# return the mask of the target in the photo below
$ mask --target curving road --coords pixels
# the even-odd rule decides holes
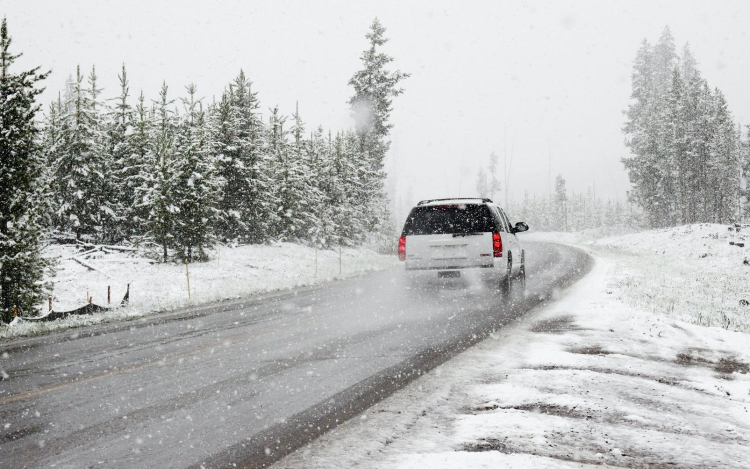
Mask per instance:
[[[28,339],[0,342],[0,365],[9,377],[0,382],[0,467],[112,468],[265,467],[390,394],[549,298],[554,290],[570,285],[588,271],[592,260],[582,251],[561,245],[526,242],[528,283],[525,296],[517,290],[510,301],[490,291],[466,289],[405,290],[400,270],[385,271],[337,283],[204,306],[130,322],[109,324]]]

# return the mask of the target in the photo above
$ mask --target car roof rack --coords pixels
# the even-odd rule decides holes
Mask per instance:
[[[480,200],[485,203],[493,203],[492,199],[486,198],[479,198],[459,197],[452,197],[454,198],[431,199],[424,200],[420,201],[417,205],[422,205],[433,202],[445,201],[458,200]]]

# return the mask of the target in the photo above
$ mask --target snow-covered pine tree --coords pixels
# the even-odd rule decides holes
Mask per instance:
[[[0,28],[0,319],[7,322],[13,319],[14,306],[21,315],[31,315],[49,289],[49,285],[44,282],[45,269],[51,266],[50,262],[41,255],[44,234],[43,217],[46,206],[43,201],[44,189],[43,179],[44,157],[38,142],[39,131],[34,118],[40,107],[35,98],[44,90],[35,86],[46,77],[48,73],[40,73],[40,67],[15,73],[10,68],[20,55],[13,55],[10,50],[11,42],[7,27],[7,22],[4,17]]]
[[[735,126],[725,98],[719,89],[714,89],[714,112],[715,132],[710,142],[711,162],[709,170],[712,180],[710,185],[711,193],[707,195],[712,202],[712,209],[713,217],[710,221],[717,223],[735,222],[736,210],[735,202],[739,189],[740,158],[736,138]]]
[[[568,212],[568,200],[565,180],[559,173],[555,180],[554,218],[555,231],[568,231],[568,222],[567,218]]]
[[[97,173],[92,178],[92,182],[96,179],[96,185],[91,188],[95,197],[92,201],[98,211],[95,215],[97,223],[94,227],[94,236],[97,241],[112,242],[120,241],[122,237],[120,229],[122,208],[120,204],[116,178],[114,174],[113,145],[108,130],[111,126],[110,114],[105,104],[99,100],[103,90],[97,87],[98,76],[94,65],[87,79],[89,87],[85,90],[89,96],[91,106],[92,126],[92,151],[94,158],[92,162]]]
[[[733,215],[732,220],[737,223],[743,223],[744,215],[744,205],[743,201],[744,191],[746,187],[744,174],[745,160],[745,154],[742,127],[738,122],[735,126],[735,132],[734,139],[736,159],[736,169],[737,173],[735,176],[735,191],[734,198],[735,212]]]
[[[160,99],[155,104],[153,119],[150,135],[151,146],[141,173],[142,184],[137,190],[138,206],[147,213],[146,227],[148,236],[161,247],[163,263],[168,261],[168,249],[174,245],[175,216],[178,209],[177,189],[180,175],[174,152],[175,128],[176,124],[173,112],[169,107],[174,101],[168,99],[168,87],[164,82],[160,92]]]
[[[698,69],[698,63],[693,54],[692,53],[689,42],[686,42],[683,47],[682,54],[680,61],[680,72],[686,85],[688,85],[692,79],[693,80],[696,75],[700,76]]]
[[[329,248],[338,245],[354,244],[362,242],[366,233],[365,220],[362,210],[363,190],[359,177],[359,168],[357,164],[359,153],[359,141],[357,135],[353,132],[343,133],[339,132],[331,142],[329,153],[331,174],[329,188],[327,196],[330,205],[333,234],[326,237]]]
[[[480,167],[477,173],[477,177],[475,186],[476,192],[479,197],[485,198],[489,196],[489,185],[488,181],[487,174],[483,167]]]
[[[740,135],[741,168],[742,172],[740,180],[740,220],[745,224],[750,217],[750,186],[749,182],[750,174],[750,126],[745,126],[745,138],[743,141]],[[741,127],[738,133],[742,134]]]
[[[387,210],[387,205],[379,205],[379,201],[385,200],[385,195],[372,190],[372,184],[376,179],[370,167],[361,157],[361,141],[358,134],[353,131],[343,132],[342,171],[339,177],[341,186],[345,191],[341,211],[347,218],[341,221],[341,227],[347,227],[339,237],[338,242],[344,245],[355,245],[364,242],[368,237],[376,239],[379,235],[373,226],[382,210]],[[349,235],[342,235],[345,231]]]
[[[217,146],[215,151],[218,156],[218,172],[224,183],[219,200],[219,207],[222,213],[222,218],[218,225],[219,236],[225,241],[236,241],[256,244],[265,242],[270,238],[272,227],[276,219],[276,205],[273,185],[274,181],[269,157],[265,155],[264,138],[266,133],[259,111],[259,103],[256,92],[252,91],[252,83],[242,70],[230,85],[228,90],[217,105],[211,127],[214,140]]]
[[[71,100],[65,104],[66,112],[63,117],[63,142],[54,164],[55,174],[57,217],[60,222],[58,229],[72,231],[77,239],[87,236],[93,239],[99,239],[103,230],[103,210],[108,206],[104,192],[106,164],[103,152],[96,105],[90,91],[83,87],[83,76],[77,66],[76,78],[72,85]]]
[[[271,159],[275,184],[275,197],[277,204],[275,212],[276,222],[273,226],[274,238],[286,240],[290,237],[294,222],[294,212],[296,208],[296,199],[299,195],[296,190],[298,174],[292,157],[288,139],[289,131],[284,128],[286,117],[279,114],[278,105],[270,110],[269,122],[266,139],[267,145],[266,151]]]
[[[652,63],[653,67],[653,79],[655,98],[657,99],[665,97],[672,84],[673,71],[678,62],[674,38],[671,33],[670,27],[666,25],[659,40],[654,47]]]
[[[134,110],[130,113],[132,120],[130,125],[132,132],[127,140],[127,149],[126,160],[120,171],[120,181],[124,190],[132,192],[132,205],[124,207],[124,221],[125,232],[131,241],[139,241],[142,236],[147,235],[146,223],[149,219],[150,207],[143,202],[144,190],[148,186],[147,182],[152,175],[148,172],[156,169],[155,152],[155,146],[151,139],[155,137],[154,131],[155,117],[152,109],[146,105],[142,90]]]
[[[316,171],[313,167],[313,156],[309,153],[311,149],[310,143],[304,139],[305,132],[304,123],[301,118],[297,103],[293,117],[293,124],[290,130],[291,140],[289,148],[289,165],[291,172],[289,200],[286,204],[292,215],[293,222],[288,228],[288,236],[292,239],[299,241],[308,241],[312,234],[316,232],[320,222],[318,210],[320,206],[321,195],[315,181]]]
[[[362,183],[365,190],[366,200],[362,206],[365,216],[368,220],[368,230],[375,230],[377,225],[388,225],[382,217],[388,217],[387,208],[387,198],[383,192],[385,176],[383,168],[384,159],[391,143],[387,139],[393,124],[389,123],[390,114],[392,110],[392,98],[403,93],[403,89],[398,86],[401,81],[410,75],[399,71],[391,72],[385,68],[395,59],[379,50],[388,40],[384,35],[386,30],[376,18],[373,22],[366,36],[370,44],[369,48],[363,52],[361,59],[364,67],[353,75],[349,82],[356,92],[349,101],[359,143],[360,162],[368,167],[362,173]]]
[[[55,164],[58,154],[64,147],[65,142],[64,137],[64,116],[66,112],[60,94],[58,94],[58,99],[50,104],[48,112],[45,116],[43,125],[42,136],[41,149],[44,155],[45,167],[45,178],[47,182],[47,194],[44,201],[46,208],[45,226],[47,230],[52,231],[57,226],[59,226],[59,222],[55,215],[56,209],[54,202],[57,191],[55,177]]]
[[[208,260],[206,249],[212,247],[215,241],[214,229],[219,213],[217,205],[221,182],[217,174],[215,160],[211,151],[205,115],[200,101],[196,99],[196,86],[192,84],[186,87],[188,97],[182,99],[185,113],[180,116],[176,131],[174,151],[177,179],[175,190],[176,209],[173,215],[175,246],[179,257],[189,262]]]
[[[653,159],[654,148],[651,127],[650,110],[654,108],[651,103],[655,98],[653,63],[653,52],[652,47],[648,41],[644,39],[636,55],[631,78],[631,103],[625,113],[627,120],[623,130],[626,135],[626,145],[630,148],[631,156],[621,159],[628,173],[633,188],[631,194],[632,199],[650,212],[654,205],[652,201],[655,183],[653,173]]]
[[[235,177],[242,168],[236,160],[236,143],[232,104],[232,86],[224,91],[220,101],[212,105],[209,109],[209,131],[218,174],[222,177],[223,183],[218,201],[219,217],[217,221],[216,231],[219,239],[224,242],[236,242],[245,230],[245,226],[239,211],[235,205],[238,187],[234,192],[227,190],[227,186],[241,179]]]
[[[338,131],[332,140],[329,135],[330,176],[327,193],[327,198],[330,205],[332,225],[332,232],[326,238],[327,246],[331,247],[340,244],[342,238],[352,234],[350,228],[351,224],[356,223],[349,218],[350,203],[349,198],[356,195],[351,193],[352,181],[347,178],[352,176],[356,178],[356,169],[351,167],[345,153],[346,146],[344,136]]]
[[[130,239],[139,229],[137,221],[134,216],[135,196],[139,171],[142,162],[136,157],[132,147],[134,112],[132,106],[128,103],[129,93],[129,84],[124,63],[119,75],[120,93],[114,100],[114,105],[107,115],[106,128],[108,147],[108,154],[111,166],[111,170],[107,178],[108,185],[113,191],[113,204],[116,208],[117,216],[117,226],[115,240]]]
[[[495,200],[495,193],[501,189],[501,185],[499,180],[497,178],[497,173],[498,157],[496,153],[492,151],[489,156],[488,171],[488,195],[490,199]]]
[[[632,101],[626,112],[627,120],[624,129],[627,138],[626,145],[630,148],[632,157],[622,159],[633,186],[630,197],[645,209],[651,226],[669,226],[673,221],[673,212],[674,186],[671,182],[675,174],[671,170],[668,143],[671,138],[667,131],[669,119],[667,109],[667,101],[677,57],[670,29],[666,27],[658,43],[652,48],[646,39],[642,43],[637,53],[632,76]]]
[[[658,203],[654,210],[658,217],[661,226],[673,226],[681,222],[684,217],[682,200],[687,192],[686,179],[685,175],[689,166],[689,160],[687,152],[687,126],[688,122],[685,104],[686,100],[686,92],[679,68],[675,66],[672,73],[672,82],[667,95],[665,112],[661,114],[659,148],[656,161],[656,168],[660,177],[658,187],[655,188],[655,197]]]
[[[321,126],[316,131],[312,133],[308,142],[307,157],[305,165],[307,169],[311,192],[308,198],[309,210],[315,217],[314,223],[310,228],[308,236],[309,242],[316,247],[327,247],[332,245],[335,234],[335,225],[333,219],[333,209],[332,205],[334,177],[332,165],[332,139],[329,131],[328,139],[324,138],[324,131]]]

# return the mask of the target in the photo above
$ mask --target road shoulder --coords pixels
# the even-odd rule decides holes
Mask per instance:
[[[750,351],[746,334],[693,325],[625,306],[612,292],[612,279],[617,276],[618,262],[599,254],[593,271],[552,305],[538,309],[380,403],[278,463],[277,467],[431,467],[585,467],[605,464],[622,467],[691,467],[702,466],[745,467],[750,457],[750,369]]]

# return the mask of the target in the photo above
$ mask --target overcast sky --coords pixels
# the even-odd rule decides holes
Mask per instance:
[[[725,93],[735,118],[744,125],[750,123],[750,39],[747,34],[750,5],[749,1],[486,1],[256,1],[125,1],[2,1],[0,11],[7,16],[15,52],[24,52],[23,66],[41,65],[54,71],[46,83],[45,104],[55,98],[78,63],[87,74],[95,64],[106,97],[117,94],[117,73],[125,62],[134,96],[142,89],[147,98],[156,98],[159,86],[165,80],[176,98],[191,81],[210,102],[242,68],[254,83],[264,110],[278,104],[283,113],[291,114],[298,100],[302,116],[310,128],[342,129],[352,127],[346,102],[352,92],[346,82],[360,66],[359,55],[368,46],[364,35],[376,15],[388,30],[385,51],[397,58],[392,67],[412,74],[403,84],[406,92],[395,100],[392,121],[395,125],[388,169],[396,178],[397,198],[409,204],[421,198],[475,194],[476,170],[487,163],[491,150],[512,160],[509,198],[519,200],[525,193],[547,194],[550,175],[563,174],[572,190],[583,191],[595,184],[598,196],[623,199],[630,184],[619,160],[627,154],[621,130],[630,92],[631,63],[642,38],[656,42],[666,24],[670,26],[679,49],[688,40],[705,78]]]

